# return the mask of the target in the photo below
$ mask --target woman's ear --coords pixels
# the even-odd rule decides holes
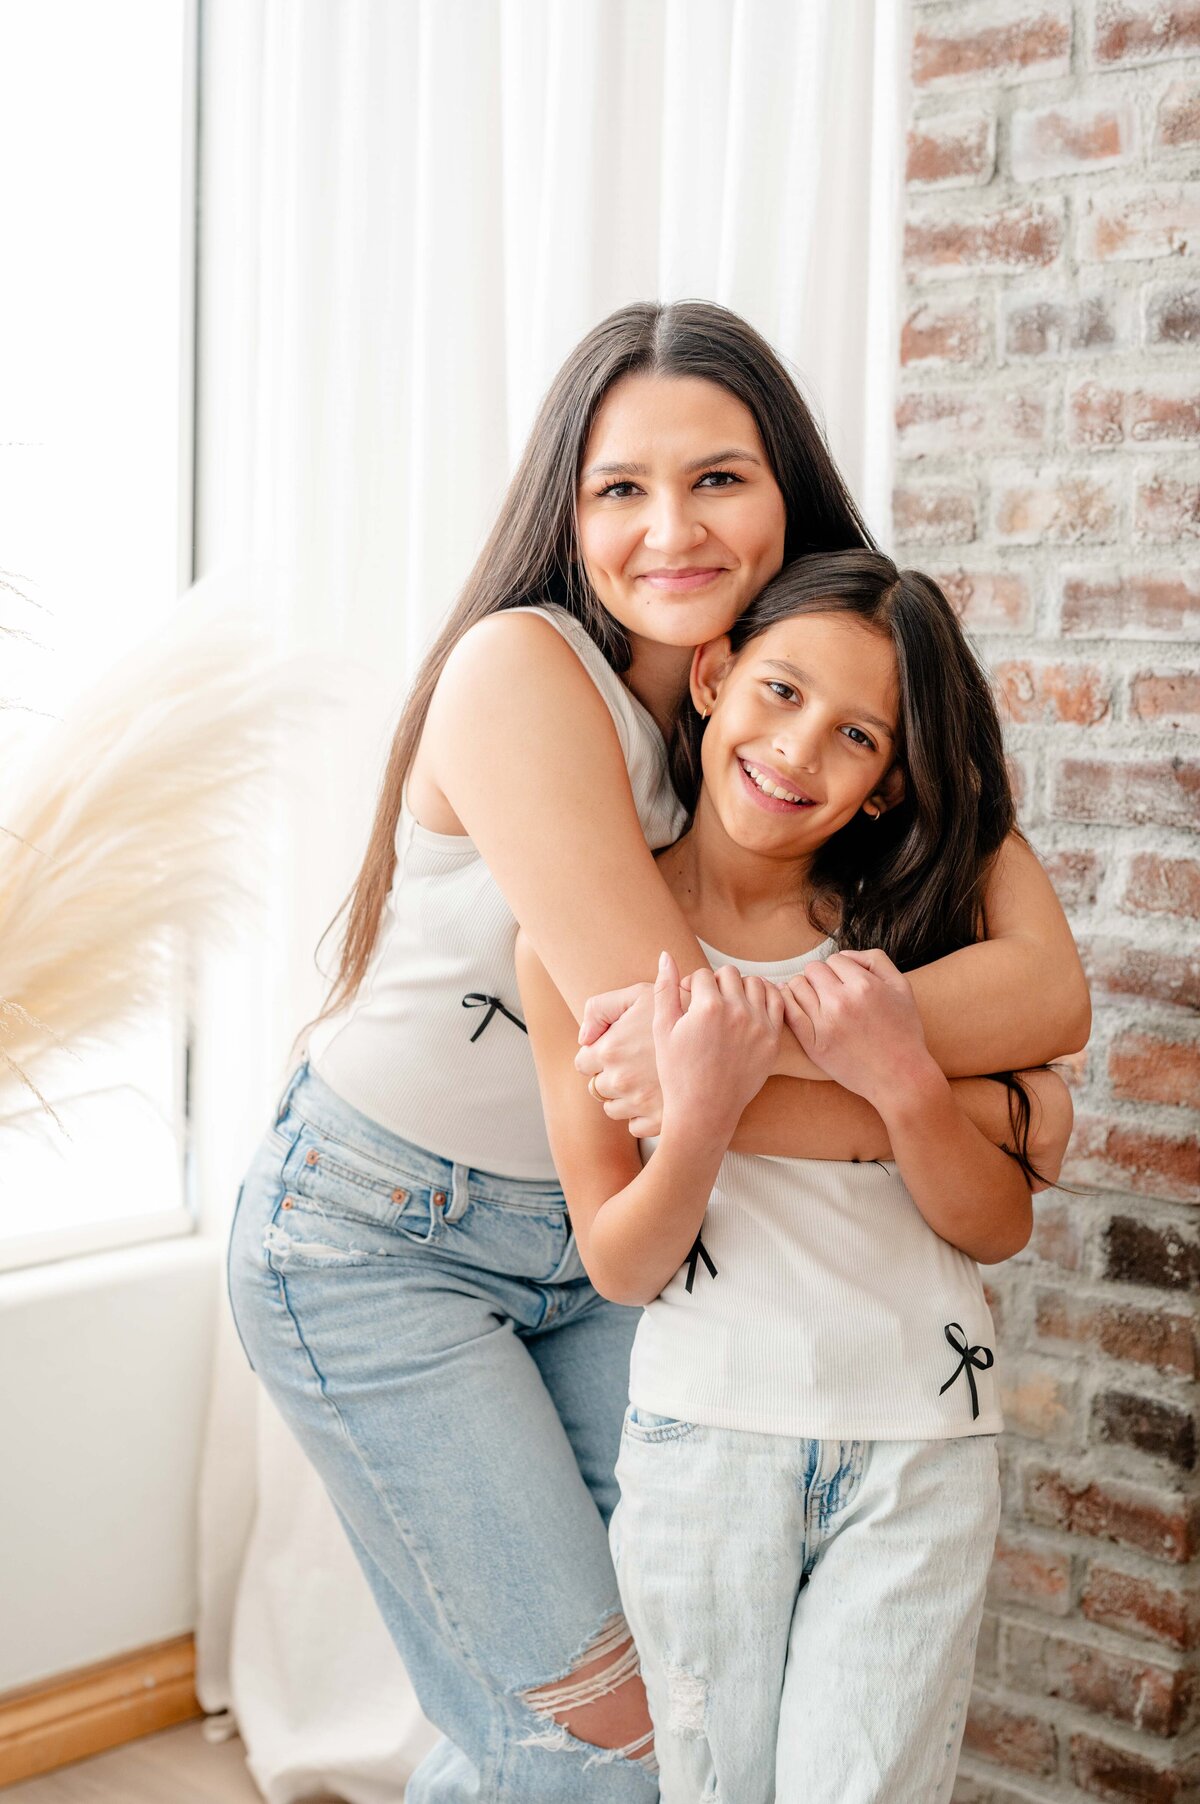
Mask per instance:
[[[697,712],[707,716],[715,702],[725,675],[732,661],[731,643],[728,634],[699,646],[694,652],[689,681],[691,697]]]

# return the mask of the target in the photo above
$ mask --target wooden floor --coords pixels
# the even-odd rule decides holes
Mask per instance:
[[[244,1747],[239,1738],[216,1744],[205,1742],[200,1722],[164,1731],[52,1773],[0,1789],[2,1804],[261,1804],[261,1797],[246,1768]]]

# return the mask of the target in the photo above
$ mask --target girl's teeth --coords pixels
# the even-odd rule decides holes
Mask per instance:
[[[755,783],[762,791],[770,796],[797,804],[803,799],[778,787],[759,773],[751,766],[743,762],[743,768]]]

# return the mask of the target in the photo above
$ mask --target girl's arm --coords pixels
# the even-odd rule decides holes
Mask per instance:
[[[663,1076],[664,1114],[661,1136],[645,1167],[627,1130],[597,1111],[571,1061],[577,1033],[574,1019],[523,935],[518,941],[517,968],[553,1153],[583,1262],[597,1290],[613,1302],[643,1304],[656,1297],[684,1261],[702,1223],[707,1203],[744,1100],[760,1086],[775,1056],[783,1020],[784,1000],[777,987],[727,968],[718,973],[697,972],[687,1013],[681,1010],[677,968],[665,953],[656,993],[655,1040]]]
[[[524,935],[517,941],[517,969],[552,1149],[584,1264],[598,1291],[619,1303],[642,1303],[655,1296],[685,1260],[699,1230],[728,1136],[737,1097],[726,1089],[735,1062],[720,1048],[711,1097],[690,1132],[680,1113],[667,1117],[657,1151],[643,1169],[637,1145],[623,1126],[597,1110],[572,1062],[576,1033],[574,1019]],[[1023,1202],[1028,1209],[1028,1192],[1013,1161],[985,1143],[990,1162],[955,1121],[942,1147],[915,1148],[909,1143],[923,1132],[935,1141],[939,1127],[932,1108],[917,1130],[911,1109],[900,1127],[905,1179],[911,1172],[943,1236],[985,1262],[1016,1250]],[[1034,1120],[1031,1150],[1035,1165],[1049,1177],[1056,1176],[1070,1125],[1070,1095],[1054,1073],[1030,1073]],[[840,1111],[839,1131],[858,1148],[852,1156],[864,1160],[894,1157],[890,1136],[878,1111],[865,1098],[829,1082],[820,1088]],[[985,1134],[999,1141],[1010,1137],[1006,1091],[986,1079],[949,1086]],[[964,1152],[953,1175],[971,1202],[954,1212],[944,1202],[952,1183],[949,1166],[957,1147]],[[819,1122],[812,1127],[809,1158],[834,1158]],[[1001,1251],[996,1228],[1008,1230],[1010,1243]],[[665,998],[659,1003],[660,1017],[671,1014]],[[964,1116],[960,1125],[977,1132]],[[933,1159],[932,1173],[921,1163]]]
[[[784,988],[787,1016],[829,1075],[872,1102],[886,1127],[895,1159],[909,1191],[931,1228],[983,1264],[1010,1257],[1027,1243],[1032,1226],[1030,1186],[1017,1163],[989,1141],[958,1107],[949,1083],[927,1049],[909,983],[880,952],[835,954],[827,963],[811,965]],[[1040,1153],[1047,1177],[1057,1175],[1070,1125],[1069,1096],[1062,1102],[1053,1086],[1037,1085],[1033,1100],[1038,1109],[1037,1135],[1030,1149],[1036,1165]]]

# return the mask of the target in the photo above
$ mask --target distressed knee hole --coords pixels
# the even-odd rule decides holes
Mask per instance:
[[[580,1741],[596,1748],[595,1762],[624,1758],[640,1762],[653,1771],[653,1736],[636,1649],[624,1616],[619,1614],[606,1625],[575,1661],[570,1672],[562,1679],[522,1692],[523,1702],[552,1726],[524,1739],[523,1744],[563,1750]]]
[[[700,1737],[705,1734],[708,1696],[707,1682],[698,1675],[678,1665],[667,1665],[664,1670],[667,1689],[668,1712],[667,1731],[683,1737]]]

